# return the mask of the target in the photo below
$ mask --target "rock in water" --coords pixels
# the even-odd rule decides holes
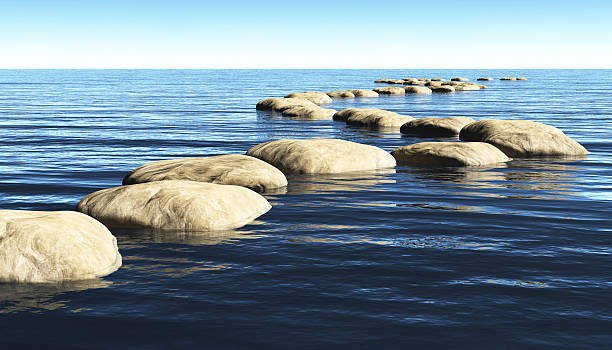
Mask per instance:
[[[455,92],[455,88],[453,86],[447,85],[443,85],[441,86],[432,86],[428,87],[433,91],[431,92],[442,93],[448,93]]]
[[[333,99],[334,98],[353,98],[356,96],[350,91],[330,91],[332,92],[327,92],[326,94]]]
[[[565,135],[562,131],[552,126],[536,122],[524,120],[502,120],[484,119],[479,121],[469,124],[462,128],[460,135],[460,139],[464,141],[480,141],[489,143],[497,147],[510,157],[551,156],[572,156],[588,154],[588,151],[578,143]]]
[[[424,142],[401,147],[391,152],[398,164],[413,165],[438,166],[477,166],[505,162],[510,160],[505,154],[495,147],[487,143],[481,142]]]
[[[322,108],[318,106],[295,106],[282,110],[281,114],[286,117],[298,119],[303,120],[331,120],[333,116],[337,111],[333,109]]]
[[[396,87],[393,86],[389,87],[379,87],[372,90],[376,92],[379,94],[405,94],[405,91],[403,87]]]
[[[372,108],[366,109],[350,108],[335,113],[332,119],[339,121],[345,121],[347,124],[352,125],[384,128],[385,127],[396,127],[398,128],[405,123],[415,118],[399,114],[394,112]]]
[[[433,91],[429,88],[424,86],[406,86],[404,89],[406,94],[407,93],[424,94],[431,94],[432,92]],[[441,84],[442,83],[438,82],[439,83]]]
[[[298,106],[303,107],[319,107],[309,100],[302,98],[267,98],[257,103],[256,108],[258,110],[270,111],[274,111],[281,112],[286,109]]]
[[[182,180],[165,180],[117,187],[101,190],[88,195],[79,202],[76,209],[93,217],[110,227],[131,228],[145,228],[162,230],[199,231],[227,230],[243,226],[268,211],[271,207],[266,199],[252,190],[240,186],[215,184]]]
[[[247,151],[247,155],[261,159],[275,166],[285,173],[325,174],[369,170],[394,167],[396,163],[394,158],[387,152],[380,148],[342,140],[332,139],[282,139],[257,145]]]
[[[460,77],[454,77],[456,78],[452,78],[451,81],[459,81],[463,82],[468,81],[470,80],[468,78]]]
[[[422,137],[448,137],[457,136],[465,125],[469,124],[475,121],[475,120],[469,117],[445,117],[443,118],[427,117],[412,120],[402,125],[400,131],[401,133],[410,134]]]
[[[517,79],[514,77],[503,77],[499,79],[501,80],[512,81]]]
[[[123,178],[123,185],[168,180],[186,180],[247,187],[255,191],[260,192],[275,188],[287,186],[287,179],[281,171],[269,164],[256,158],[239,154],[192,158],[164,160],[148,163],[137,168]]]
[[[352,93],[353,93],[355,97],[378,97],[379,95],[378,93],[372,90],[364,90],[358,89],[354,89],[352,90],[348,90]]]
[[[481,81],[491,81],[494,79],[490,77],[481,77],[476,80]]]
[[[286,95],[285,98],[302,98],[310,101],[317,105],[326,104],[332,103],[332,98],[327,95],[326,93],[317,91],[305,91],[303,92],[297,92]]]
[[[0,282],[10,282],[33,283],[71,281],[89,279],[106,276],[117,270],[122,265],[122,258],[118,251],[116,239],[103,224],[88,216],[74,211],[50,211],[0,210]]]

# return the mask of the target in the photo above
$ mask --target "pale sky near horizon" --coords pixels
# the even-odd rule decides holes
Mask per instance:
[[[0,68],[405,68],[612,68],[612,0],[552,1],[497,0],[377,1],[340,0],[276,1],[108,0],[103,1],[73,0],[0,0]]]

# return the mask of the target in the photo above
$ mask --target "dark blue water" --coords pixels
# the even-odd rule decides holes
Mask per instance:
[[[527,119],[555,125],[592,152],[586,159],[517,159],[500,168],[435,168],[401,167],[386,171],[320,176],[290,176],[287,191],[265,194],[274,208],[251,224],[233,231],[196,234],[115,230],[125,265],[105,279],[55,285],[0,284],[0,349],[35,348],[56,349],[333,348],[585,348],[600,349],[612,347],[612,71],[576,70],[473,71],[361,70],[26,70],[0,70],[0,209],[71,210],[83,196],[99,189],[120,185],[123,176],[134,168],[152,160],[244,152],[255,144],[278,138],[339,138],[378,146],[388,150],[429,139],[418,139],[393,132],[362,129],[331,121],[297,121],[254,111],[256,101],[297,91],[373,88],[377,78],[435,77],[526,76],[528,81],[491,81],[487,90],[428,95],[386,96],[370,99],[334,101],[330,108],[376,107],[414,116],[469,116],[474,118]]]

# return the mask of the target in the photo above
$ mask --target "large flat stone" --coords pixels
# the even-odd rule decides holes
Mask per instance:
[[[403,165],[444,166],[478,166],[504,162],[511,160],[505,154],[495,147],[487,143],[481,142],[424,142],[401,147],[391,152],[398,164]]]

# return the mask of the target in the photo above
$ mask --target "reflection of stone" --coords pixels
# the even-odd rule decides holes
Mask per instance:
[[[137,247],[141,244],[160,243],[173,243],[196,246],[203,245],[215,245],[245,239],[255,239],[265,237],[265,235],[261,234],[262,230],[244,230],[246,229],[220,231],[198,232],[174,231],[170,230],[164,231],[145,229],[113,229],[113,234],[118,237],[120,249],[125,252],[132,248]],[[248,225],[255,226],[262,224],[258,221],[253,221]]]
[[[54,310],[66,308],[65,302],[56,298],[58,296],[64,293],[91,289],[106,288],[112,285],[112,283],[99,279],[86,280],[69,282],[64,282],[60,284],[0,284],[0,314],[28,311],[49,310]]]
[[[398,164],[422,165],[427,166],[479,166],[504,162],[511,160],[505,154],[495,147],[487,143],[481,142],[424,142],[400,147],[391,152]]]
[[[377,186],[383,184],[392,184],[396,182],[387,176],[395,173],[395,169],[390,168],[376,170],[327,175],[308,175],[304,174],[296,175],[291,175],[287,191],[288,195],[302,194],[323,193],[348,192],[356,192],[366,190],[372,190]]]

